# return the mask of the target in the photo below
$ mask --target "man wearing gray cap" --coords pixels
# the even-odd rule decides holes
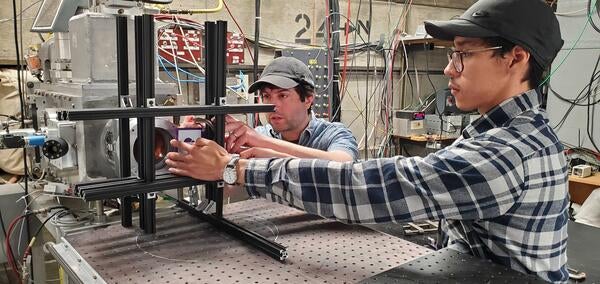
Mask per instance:
[[[551,8],[540,0],[479,0],[459,18],[448,21],[424,23],[427,32],[434,37],[453,41],[455,47],[448,52],[449,62],[444,71],[450,79],[449,85],[458,107],[464,110],[478,110],[483,116],[468,126],[452,145],[425,157],[396,157],[371,160],[359,163],[342,163],[318,160],[297,159],[240,160],[230,164],[231,156],[214,142],[201,138],[194,146],[173,141],[173,145],[188,150],[190,158],[177,153],[169,153],[167,162],[174,173],[206,180],[220,180],[243,184],[250,194],[294,206],[315,214],[349,223],[372,223],[417,221],[433,219],[441,219],[439,247],[446,246],[487,259],[525,273],[535,274],[548,281],[563,282],[569,278],[566,268],[567,212],[567,166],[561,143],[549,125],[545,110],[540,107],[540,94],[536,91],[544,69],[548,68],[563,44],[557,20]]]
[[[253,93],[260,89],[260,95],[263,103],[275,104],[275,112],[266,114],[269,123],[254,129],[230,116],[226,116],[226,130],[229,134],[226,140],[227,148],[230,153],[239,153],[242,158],[298,157],[303,158],[316,158],[337,161],[352,161],[358,159],[358,152],[356,140],[350,130],[340,123],[332,123],[315,117],[311,110],[315,92],[314,78],[308,67],[303,62],[291,57],[277,57],[263,71],[260,78],[250,86],[248,92]]]

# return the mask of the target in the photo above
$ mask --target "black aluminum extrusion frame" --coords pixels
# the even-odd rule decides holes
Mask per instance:
[[[59,119],[64,120],[78,121],[108,119],[119,119],[120,169],[121,178],[75,184],[75,192],[86,201],[121,198],[121,222],[124,227],[132,227],[132,215],[131,204],[133,196],[137,196],[140,202],[140,227],[146,235],[156,233],[155,194],[149,194],[160,191],[203,184],[206,186],[206,199],[215,203],[216,213],[207,214],[194,208],[182,200],[177,200],[179,206],[193,215],[238,238],[261,250],[277,260],[283,261],[288,257],[286,248],[256,233],[241,227],[223,218],[223,196],[222,183],[202,181],[187,177],[176,176],[168,173],[155,173],[154,146],[155,118],[164,116],[205,115],[215,121],[215,141],[224,147],[225,125],[225,114],[268,112],[274,111],[274,105],[225,105],[226,91],[225,87],[226,69],[225,61],[227,21],[205,22],[206,36],[205,40],[206,72],[205,82],[206,106],[155,106],[152,102],[155,96],[154,50],[150,47],[155,45],[154,32],[154,19],[152,15],[135,16],[136,107],[127,105],[129,93],[127,46],[127,18],[122,16],[116,17],[117,35],[118,93],[121,108],[86,109],[82,110],[64,110],[59,112]],[[131,177],[129,134],[129,118],[137,118],[139,148],[138,177]]]

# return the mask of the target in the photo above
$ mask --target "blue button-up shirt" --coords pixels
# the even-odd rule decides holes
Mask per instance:
[[[545,111],[540,108],[537,91],[531,90],[524,94],[508,99],[468,126],[452,145],[425,157],[398,157],[371,160],[358,163],[345,163],[308,159],[259,159],[250,161],[245,173],[245,183],[250,195],[262,196],[281,203],[286,203],[311,213],[349,223],[403,222],[436,219],[442,219],[442,240],[444,244],[527,273],[533,273],[549,281],[565,281],[569,278],[566,269],[566,255],[568,208],[567,167],[561,143],[549,125]]]
[[[340,150],[349,154],[353,160],[358,160],[358,148],[356,140],[351,131],[342,124],[341,123],[325,121],[325,120],[317,118],[313,114],[306,128],[302,131],[297,144],[303,146],[325,151],[331,151]],[[255,128],[257,132],[265,136],[272,137],[278,139],[282,139],[281,135],[275,132],[270,124],[266,124],[266,125]]]

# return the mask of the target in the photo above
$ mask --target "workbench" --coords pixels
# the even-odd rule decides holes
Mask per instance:
[[[133,228],[124,228],[118,224],[66,235],[61,243],[46,246],[72,277],[79,273],[79,282],[88,283],[168,283],[354,283],[430,253],[431,250],[396,237],[371,230],[361,226],[351,226],[307,214],[299,210],[262,199],[254,199],[226,205],[223,212],[226,218],[246,228],[288,247],[289,257],[285,262],[278,261],[182,211],[175,208],[170,212],[157,216],[157,235],[145,235]]]
[[[571,201],[572,201],[578,204],[583,204],[583,203],[595,188],[600,188],[600,173],[595,173],[594,175],[583,178],[573,175],[569,175],[569,192]]]
[[[139,229],[122,227],[120,223],[70,232],[55,243],[46,243],[45,249],[51,252],[70,277],[68,283],[356,283],[434,283],[447,282],[478,283],[487,282],[491,283],[518,282],[538,283],[540,279],[530,275],[525,275],[489,261],[448,249],[435,251],[394,236],[357,225],[349,225],[315,216],[293,208],[261,199],[254,199],[226,205],[224,211],[226,218],[239,224],[287,247],[290,257],[284,262],[277,261],[260,251],[177,208],[165,208],[157,213],[157,235],[143,235]],[[595,283],[599,277],[593,267],[599,262],[589,262],[593,257],[593,251],[582,249],[592,240],[600,236],[596,228],[584,230],[585,234],[572,230],[581,224],[570,225],[569,261],[577,269],[588,272],[588,283]]]

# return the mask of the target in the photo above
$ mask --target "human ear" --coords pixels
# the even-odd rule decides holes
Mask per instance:
[[[512,59],[510,65],[510,67],[519,66],[528,66],[529,59],[531,55],[530,56],[530,52],[526,50],[522,47],[517,45],[511,50],[510,54]]]

